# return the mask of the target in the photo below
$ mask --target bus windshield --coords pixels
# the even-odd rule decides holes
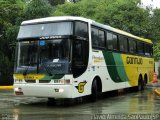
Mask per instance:
[[[17,66],[16,64],[15,72],[18,73],[39,73],[58,74],[62,74],[70,72],[68,71],[70,56],[70,40],[68,39],[55,39],[53,40],[49,40],[31,41],[23,41],[18,43]]]
[[[18,54],[16,55],[17,61],[16,73],[22,73],[28,70],[32,73],[36,73],[37,59],[38,59],[37,56],[38,58],[37,54],[38,50],[37,41],[22,41],[24,42],[19,42],[17,45],[17,49],[18,53],[17,51]]]

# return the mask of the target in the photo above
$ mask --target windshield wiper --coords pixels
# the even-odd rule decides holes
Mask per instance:
[[[27,65],[27,67],[23,73],[24,76],[27,75],[27,72],[30,66],[30,62],[28,67]]]
[[[35,64],[37,63],[32,63],[30,61],[28,65],[30,66],[27,66],[27,67],[23,73],[24,76],[27,75],[28,69],[32,66],[30,65]]]

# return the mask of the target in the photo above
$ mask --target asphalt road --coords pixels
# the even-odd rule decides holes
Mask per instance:
[[[123,93],[120,95],[118,95],[110,97],[106,97],[102,98],[96,102],[95,103],[89,102],[83,102],[71,105],[61,104],[62,101],[60,101],[55,105],[48,105],[47,99],[45,98],[23,97],[18,97],[14,96],[13,91],[14,90],[0,90],[0,120],[95,120],[99,119],[104,120],[108,119],[111,120],[115,119],[120,120],[118,119],[123,119],[130,120],[128,119],[137,120],[142,119],[147,120],[154,119],[152,120],[160,119],[160,97],[153,93],[153,88],[147,88],[145,91],[141,92],[137,92]]]

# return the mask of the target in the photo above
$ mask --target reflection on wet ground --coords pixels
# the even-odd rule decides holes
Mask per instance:
[[[51,120],[55,119],[62,120],[66,119],[71,120],[83,120],[88,119],[88,120],[92,119],[92,115],[97,114],[135,114],[139,113],[143,114],[160,113],[160,96],[153,94],[153,88],[147,88],[146,90],[142,92],[138,92],[126,93],[119,96],[110,97],[106,97],[102,99],[101,99],[94,103],[90,102],[86,102],[79,104],[69,106],[65,105],[65,106],[61,105],[49,106],[47,103],[47,99],[45,98],[23,97],[15,97],[12,90],[0,90],[0,118],[12,118],[15,120],[40,120],[44,119],[47,120]]]

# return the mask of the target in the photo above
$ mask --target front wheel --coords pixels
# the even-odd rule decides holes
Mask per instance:
[[[98,95],[98,91],[97,80],[95,79],[92,84],[91,93],[91,101],[93,102],[97,101]]]

